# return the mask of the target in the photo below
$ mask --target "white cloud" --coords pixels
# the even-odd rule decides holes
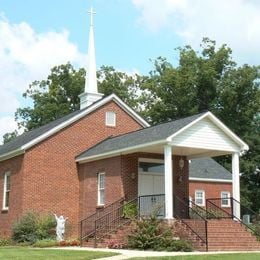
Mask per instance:
[[[51,68],[56,65],[63,64],[69,61],[77,66],[83,66],[86,56],[79,52],[77,46],[69,41],[69,32],[66,30],[59,32],[50,31],[42,33],[37,33],[28,23],[24,22],[17,24],[11,24],[3,14],[0,14],[0,99],[0,141],[1,139],[1,135],[7,131],[14,130],[14,124],[13,117],[8,117],[13,115],[16,109],[21,105],[20,102],[22,94],[32,81],[44,79],[49,73]]]
[[[256,64],[259,63],[260,47],[260,1],[248,0],[220,0],[216,1],[202,0],[162,0],[158,1],[140,0],[131,0],[135,7],[141,11],[141,16],[138,22],[154,33],[162,29],[169,29],[177,34],[182,39],[185,44],[190,44],[197,48],[203,37],[207,36],[220,44],[227,43],[234,51],[235,57],[239,62]]]
[[[16,122],[15,122],[13,117],[8,117],[9,116],[5,117],[0,117],[0,138],[1,136],[0,141],[0,146],[2,143],[2,137],[5,133],[9,132],[13,132],[17,127]]]

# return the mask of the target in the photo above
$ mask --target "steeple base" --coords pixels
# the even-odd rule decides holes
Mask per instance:
[[[82,109],[86,107],[91,105],[93,103],[97,101],[103,97],[103,94],[99,93],[83,93],[79,95],[80,101],[80,109]]]

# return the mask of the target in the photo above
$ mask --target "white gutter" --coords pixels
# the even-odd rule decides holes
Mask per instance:
[[[23,154],[26,152],[22,149],[21,148],[14,150],[10,152],[4,154],[0,156],[0,162],[11,158],[17,156],[21,154]]]
[[[228,183],[232,183],[232,180],[223,179],[207,178],[201,178],[193,177],[189,177],[190,182],[191,181],[206,182],[215,182]]]

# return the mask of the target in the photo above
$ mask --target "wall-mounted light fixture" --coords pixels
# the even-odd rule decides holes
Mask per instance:
[[[184,167],[184,161],[182,157],[181,157],[179,161],[179,166],[182,171]]]

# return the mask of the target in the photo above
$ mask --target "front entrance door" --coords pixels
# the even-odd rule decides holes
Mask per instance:
[[[140,215],[147,216],[152,214],[156,214],[159,216],[164,216],[164,195],[165,191],[164,186],[164,166],[163,161],[159,160],[143,159],[139,161],[138,185],[139,207]]]

